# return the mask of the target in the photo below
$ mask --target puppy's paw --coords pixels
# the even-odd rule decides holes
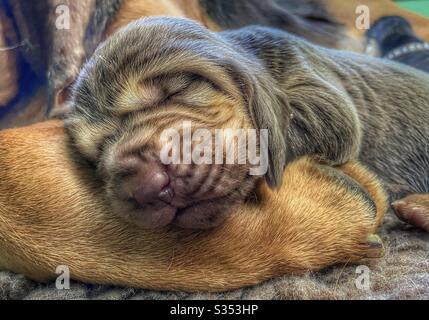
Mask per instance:
[[[340,167],[341,172],[350,178],[349,183],[354,184],[354,189],[349,189],[354,193],[360,194],[361,200],[366,203],[370,211],[363,214],[370,214],[371,220],[362,221],[361,231],[366,235],[366,240],[357,247],[360,249],[362,258],[380,258],[384,256],[385,252],[385,248],[382,239],[376,233],[388,208],[387,199],[387,195],[375,175],[358,163],[350,162]],[[360,215],[358,208],[357,206],[355,214]]]
[[[385,248],[382,239],[376,233],[384,215],[387,209],[387,197],[379,182],[374,175],[359,164],[355,163],[349,163],[338,169],[332,168],[328,171],[330,177],[335,177],[336,183],[346,190],[355,203],[353,209],[348,212],[351,224],[345,224],[344,227],[350,234],[351,238],[356,237],[357,242],[349,248],[350,258],[352,260],[379,258],[383,257],[385,253]]]
[[[381,223],[384,216],[388,208],[388,204],[387,200],[388,196],[381,183],[373,173],[360,164],[356,162],[349,162],[349,163],[342,165],[339,169],[345,174],[351,178],[356,182],[363,192],[369,196],[375,206],[375,222],[377,229]]]
[[[392,204],[394,211],[400,220],[409,223],[417,227],[429,232],[429,194],[424,194],[422,195],[412,195],[400,200],[396,201]]]
[[[387,209],[387,197],[380,184],[374,175],[357,163],[349,163],[340,167],[332,167],[304,159],[289,165],[286,169],[283,189],[269,197],[269,201],[284,201],[285,205],[289,209],[281,225],[285,227],[286,242],[295,244],[299,250],[293,250],[293,254],[303,261],[303,269],[316,269],[339,263],[357,262],[363,259],[372,258],[378,258],[384,256],[384,246],[381,238],[377,236],[378,228]],[[301,254],[307,248],[309,253]]]

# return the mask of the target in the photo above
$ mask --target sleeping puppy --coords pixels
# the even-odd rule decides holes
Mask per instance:
[[[261,27],[250,27],[235,31],[213,33],[196,23],[188,20],[172,18],[150,18],[134,22],[117,32],[102,45],[83,69],[75,87],[72,110],[67,121],[68,130],[79,152],[95,166],[106,188],[106,195],[115,211],[129,220],[145,227],[163,227],[173,222],[185,228],[210,228],[220,223],[231,207],[249,198],[261,177],[249,174],[251,166],[250,162],[226,165],[164,164],[160,155],[165,143],[162,138],[164,130],[177,129],[184,138],[183,122],[192,122],[192,130],[207,129],[212,132],[218,129],[268,129],[268,144],[258,144],[260,154],[267,151],[267,169],[263,176],[272,188],[280,186],[285,165],[300,156],[309,155],[332,165],[340,165],[352,159],[360,159],[381,177],[393,201],[408,194],[429,193],[428,171],[429,167],[428,141],[429,137],[429,76],[413,69],[390,62],[349,53],[318,47],[282,31]]]

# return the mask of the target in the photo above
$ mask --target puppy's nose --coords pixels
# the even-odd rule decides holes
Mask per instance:
[[[139,181],[139,186],[134,193],[134,197],[137,202],[142,206],[148,205],[152,205],[160,201],[164,202],[168,204],[173,200],[174,194],[173,190],[170,186],[169,188],[170,180],[167,172],[161,171],[157,171],[153,172],[149,172],[144,178]]]

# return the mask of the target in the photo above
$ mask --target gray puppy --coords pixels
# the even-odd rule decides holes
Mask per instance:
[[[311,155],[333,165],[338,165],[357,158],[378,174],[384,183],[393,202],[409,194],[429,194],[429,75],[396,63],[356,54],[319,47],[280,30],[254,26],[234,31],[214,33],[189,20],[170,18],[149,18],[134,22],[115,34],[102,45],[83,69],[75,87],[72,110],[67,121],[69,132],[80,152],[96,165],[114,209],[132,221],[148,227],[161,227],[175,221],[183,227],[204,228],[216,225],[229,207],[251,195],[258,180],[248,175],[248,165],[197,166],[193,165],[165,166],[159,160],[161,131],[191,119],[197,128],[253,128],[269,130],[269,167],[265,178],[272,187],[280,186],[285,165],[300,156]]]

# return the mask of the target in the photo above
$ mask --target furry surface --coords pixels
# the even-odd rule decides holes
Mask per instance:
[[[357,277],[355,265],[349,266],[340,265],[318,273],[309,274],[299,277],[288,276],[272,280],[259,286],[220,294],[192,294],[163,292],[89,285],[72,282],[70,290],[57,290],[54,283],[48,284],[38,284],[26,279],[22,276],[0,271],[0,299],[107,299],[111,300],[128,299],[261,299],[429,299],[429,234],[421,232],[398,221],[392,213],[386,217],[382,230],[382,235],[386,245],[386,257],[367,264],[371,271],[370,277],[371,285],[371,291],[361,291],[356,288],[355,281]]]

